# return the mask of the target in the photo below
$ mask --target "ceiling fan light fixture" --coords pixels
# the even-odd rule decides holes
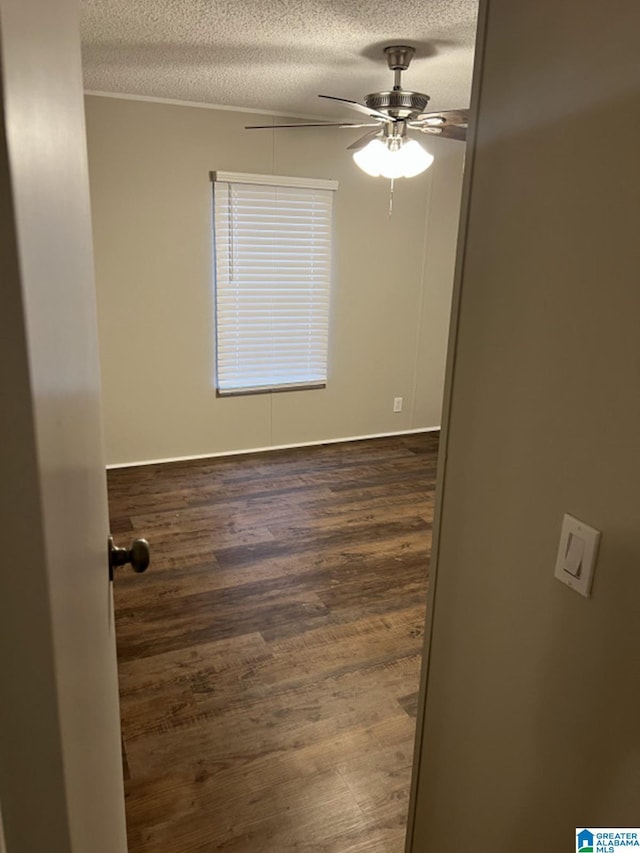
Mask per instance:
[[[376,177],[381,175],[383,166],[388,153],[387,147],[383,142],[378,139],[373,139],[363,148],[354,152],[353,157],[356,164],[366,173],[371,176]]]
[[[415,140],[408,140],[400,150],[403,157],[403,177],[412,177],[420,174],[430,167],[434,159],[433,155],[428,152]]]
[[[416,140],[405,140],[398,146],[398,138],[389,138],[386,143],[374,138],[367,146],[353,153],[353,159],[358,166],[369,175],[376,177],[380,176],[390,179],[415,176],[426,170],[432,163],[434,158]]]

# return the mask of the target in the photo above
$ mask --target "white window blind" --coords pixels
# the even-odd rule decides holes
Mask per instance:
[[[216,386],[220,395],[321,386],[326,383],[330,284],[332,261],[332,200],[338,182],[216,172],[213,176],[214,184],[215,299],[216,319]]]

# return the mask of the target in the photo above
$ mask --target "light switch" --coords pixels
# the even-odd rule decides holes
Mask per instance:
[[[582,564],[585,548],[585,540],[573,533],[569,533],[568,546],[564,561],[564,570],[578,579],[581,574]]]
[[[597,530],[569,515],[565,514],[563,521],[560,540],[555,569],[555,577],[585,597],[589,597],[591,587],[600,534]]]

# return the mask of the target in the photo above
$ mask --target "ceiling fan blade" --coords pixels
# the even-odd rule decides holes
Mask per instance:
[[[379,135],[381,129],[376,129],[365,134],[357,140],[348,146],[346,150],[351,151],[356,151],[361,149],[365,147],[368,143]]]
[[[444,125],[446,121],[445,117],[441,115],[436,115],[432,116],[427,116],[421,119],[413,121],[417,125],[422,125],[426,127],[438,127]]]
[[[318,95],[318,97],[339,102],[348,107],[371,117],[375,117],[387,121],[396,121],[392,117],[375,109],[371,109],[365,105],[355,101],[338,97],[325,95]]]
[[[439,124],[450,124],[458,126],[468,126],[469,110],[463,109],[461,110],[446,110],[438,112],[433,112],[423,113],[410,121],[413,123],[418,123],[435,126]],[[442,119],[445,121],[440,121]]]
[[[440,137],[443,138],[452,139],[462,141],[466,141],[468,128],[465,126],[450,125],[446,124],[441,129]]]
[[[249,126],[245,126],[245,129],[267,129],[313,127],[363,127],[374,126],[374,125],[354,123],[322,122],[324,123],[305,123],[285,124],[271,125]]]
[[[467,134],[469,110],[447,110],[439,112],[424,113],[409,122],[409,127],[427,134],[436,134],[442,137],[462,141],[466,140]]]
[[[440,127],[431,127],[427,126],[419,127],[411,127],[412,130],[420,131],[425,134],[437,136],[440,138],[455,139],[453,140],[465,141],[467,137],[467,128],[459,126],[451,125],[446,124]]]

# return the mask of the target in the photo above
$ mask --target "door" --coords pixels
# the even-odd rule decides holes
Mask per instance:
[[[2,547],[0,582],[0,800],[7,853],[123,853],[126,849],[112,596],[106,563],[107,529],[106,485],[101,442],[100,396],[77,5],[73,0],[0,0],[0,69],[2,77],[2,108],[0,115],[0,540]]]

